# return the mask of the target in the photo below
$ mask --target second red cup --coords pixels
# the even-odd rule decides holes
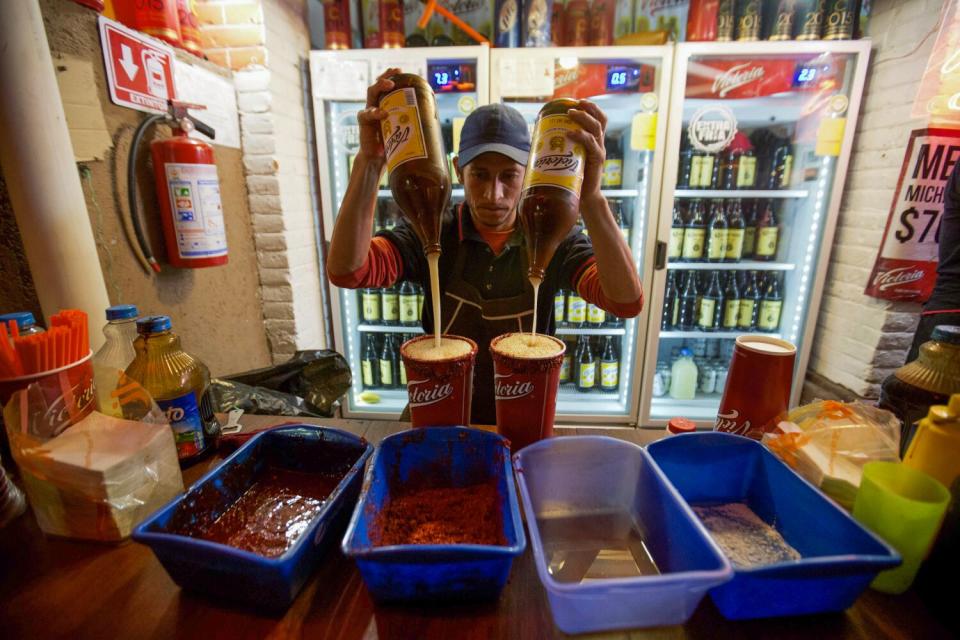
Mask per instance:
[[[742,335],[737,338],[714,430],[729,432],[760,440],[763,434],[776,428],[779,421],[785,418],[790,400],[796,348],[792,343],[772,337],[759,335]]]
[[[553,430],[560,370],[566,345],[557,338],[540,334],[512,333],[495,337],[490,346],[494,367],[494,381],[497,431],[511,442],[511,451],[516,452],[527,445],[553,435]]]
[[[434,335],[417,336],[401,345],[401,355],[408,379],[407,386],[412,427],[437,426],[466,426],[470,424],[474,361],[478,348],[476,343],[468,338],[443,334],[439,351],[434,346]]]

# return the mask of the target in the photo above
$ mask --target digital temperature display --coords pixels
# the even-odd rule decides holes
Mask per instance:
[[[807,85],[815,81],[818,75],[818,68],[813,66],[798,66],[795,71],[793,81],[793,86],[795,87]]]
[[[639,65],[612,65],[607,68],[606,90],[609,92],[623,92],[636,91],[640,83],[641,69]]]
[[[459,64],[428,64],[427,80],[435,92],[442,93],[471,92],[476,91],[475,74],[475,65],[471,63],[463,63]]]

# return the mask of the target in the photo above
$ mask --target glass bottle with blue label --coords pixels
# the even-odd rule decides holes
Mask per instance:
[[[172,428],[181,466],[188,466],[214,450],[220,434],[220,426],[216,419],[209,396],[210,375],[206,365],[181,349],[180,338],[171,331],[171,322],[169,316],[149,316],[137,320],[138,336],[134,344],[136,357],[126,370],[127,375],[140,383],[152,396],[158,405],[166,414]]]

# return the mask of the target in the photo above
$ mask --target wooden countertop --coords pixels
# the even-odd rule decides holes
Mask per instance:
[[[353,563],[333,548],[285,615],[270,616],[182,591],[176,586],[147,547],[131,542],[115,546],[45,538],[29,512],[0,531],[0,637],[37,639],[57,637],[106,639],[137,638],[318,638],[344,640],[384,638],[517,638],[528,639],[565,637],[553,624],[544,590],[537,577],[530,547],[514,564],[508,584],[497,602],[455,607],[377,606],[372,602]],[[922,600],[912,591],[898,597],[867,590],[849,611],[839,614],[729,623],[706,597],[692,618],[683,626],[602,634],[597,638],[811,638],[815,639],[948,638],[950,633],[930,615]],[[408,425],[394,422],[296,419],[341,428],[363,436],[374,443]],[[601,433],[645,444],[660,435],[658,431],[623,429],[558,429],[559,434]],[[244,416],[244,430],[260,428],[288,420],[258,416]],[[218,462],[211,460],[184,471],[185,484],[190,484]]]

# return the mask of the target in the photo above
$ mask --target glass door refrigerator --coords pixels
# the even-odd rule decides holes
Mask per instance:
[[[493,49],[491,53],[491,101],[499,101],[519,109],[532,127],[540,108],[552,98],[566,97],[594,100],[608,116],[606,135],[607,158],[602,188],[629,244],[646,293],[650,289],[666,127],[665,106],[669,93],[673,52],[672,46],[648,47],[584,47]],[[556,422],[571,424],[635,424],[639,405],[639,385],[647,310],[639,318],[623,320],[585,303],[574,291],[562,291],[555,299],[556,334],[568,344],[557,402]],[[592,367],[593,376],[579,375]]]
[[[352,163],[359,147],[357,112],[365,107],[366,90],[384,70],[393,67],[422,76],[429,81],[436,94],[448,157],[452,159],[459,140],[460,129],[467,115],[488,100],[489,49],[485,46],[313,51],[310,58],[325,243],[330,241],[338,209],[345,192]],[[352,386],[342,407],[344,417],[397,419],[407,402],[406,382],[403,378],[399,355],[400,344],[412,334],[423,333],[419,325],[424,293],[413,283],[403,282],[390,289],[348,290],[330,286],[335,348],[347,358],[353,373]],[[378,194],[375,230],[392,227],[399,220],[400,212],[393,200],[384,175]],[[451,168],[453,180],[452,204],[462,200],[464,192]]]
[[[657,234],[658,256],[651,290],[640,425],[661,426],[674,415],[694,419],[701,428],[714,425],[736,336],[746,333],[760,333],[785,339],[797,346],[791,403],[795,405],[803,384],[859,109],[870,48],[869,40],[829,42],[684,43],[677,47],[660,218]]]

